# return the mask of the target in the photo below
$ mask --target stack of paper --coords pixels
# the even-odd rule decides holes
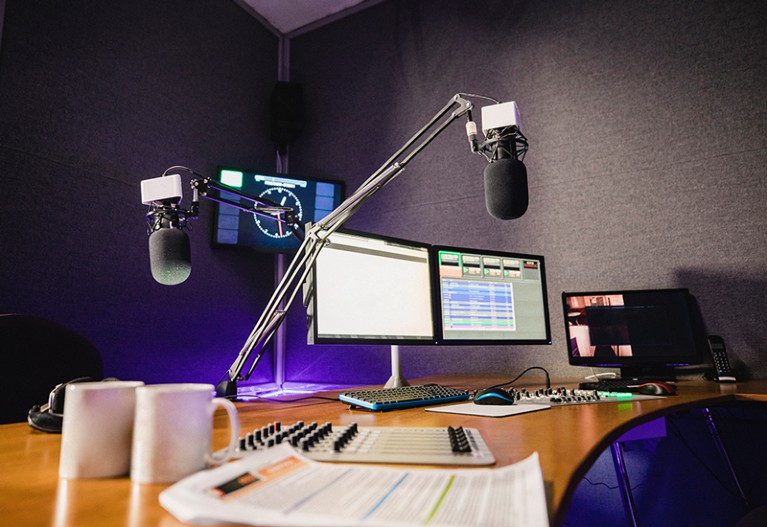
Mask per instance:
[[[358,525],[381,526],[502,526],[547,527],[548,521],[543,480],[537,453],[516,464],[500,468],[437,469],[322,463],[303,457],[286,444],[255,452],[235,462],[195,474],[161,492],[159,503],[180,520],[186,522],[234,522],[255,525],[291,526],[345,526]]]

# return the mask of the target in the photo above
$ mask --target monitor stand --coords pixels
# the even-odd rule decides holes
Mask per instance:
[[[623,367],[619,376],[623,379],[634,379],[646,381],[676,381],[676,373],[673,367]]]
[[[403,377],[399,358],[399,345],[391,345],[391,375],[384,387],[384,389],[400,387],[410,385],[410,383]]]

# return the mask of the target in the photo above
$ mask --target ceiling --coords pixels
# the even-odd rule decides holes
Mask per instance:
[[[277,35],[294,36],[305,32],[376,4],[383,0],[234,0],[242,7],[258,19]]]

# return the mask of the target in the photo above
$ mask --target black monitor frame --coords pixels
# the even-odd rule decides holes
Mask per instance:
[[[436,245],[432,247],[432,267],[433,293],[435,320],[435,336],[439,345],[548,345],[552,343],[547,291],[545,258],[541,255],[453,246]],[[542,317],[543,327],[535,329],[541,336],[526,338],[479,338],[479,335],[469,338],[448,338],[444,336],[443,314],[441,304],[440,252],[449,252],[512,260],[519,260],[524,267],[525,262],[536,263],[540,279],[540,306],[543,310]],[[524,277],[520,277],[520,281],[524,281]]]
[[[582,292],[562,292],[562,302],[565,332],[565,344],[569,364],[575,366],[620,368],[622,378],[675,379],[677,367],[701,364],[704,360],[701,334],[695,311],[693,297],[686,288],[664,289],[588,291]],[[572,343],[573,338],[577,341],[578,337],[572,328],[579,326],[589,327],[588,320],[589,308],[593,319],[595,314],[603,321],[604,327],[600,331],[600,346],[606,347],[628,345],[632,347],[630,356],[613,355],[614,349],[604,355],[595,350],[593,355],[576,355]],[[628,297],[645,305],[633,304],[612,306],[596,305],[572,310],[568,300],[575,297],[598,299],[610,296]],[[643,332],[637,336],[637,329],[650,323],[658,324],[660,320],[671,325],[663,329],[659,327],[652,333]],[[671,342],[661,343],[652,341],[669,337]],[[590,345],[593,329],[587,329]],[[674,310],[662,312],[664,307]]]
[[[216,202],[213,211],[212,245],[217,248],[247,248],[266,253],[294,253],[302,242],[284,225],[284,237],[269,236],[259,225],[263,225],[265,230],[271,232],[273,226],[277,227],[277,221],[267,217],[253,215],[225,204]],[[320,210],[329,213],[339,205],[345,197],[345,185],[344,181],[318,178],[310,178],[285,174],[277,174],[264,171],[222,165],[217,168],[215,181],[227,186],[227,181],[222,181],[222,174],[226,171],[242,173],[246,177],[257,177],[274,180],[294,181],[298,184],[305,184],[312,189],[311,196],[285,186],[285,195],[267,191],[270,187],[265,184],[250,183],[234,188],[248,195],[265,198],[283,205],[281,197],[286,199],[285,206],[294,206],[294,198],[297,197],[303,213],[299,224],[313,223],[320,219],[315,216],[309,217],[309,212],[315,212],[318,184],[328,184],[333,186],[332,202]],[[229,229],[222,221],[223,216],[229,221],[236,217],[237,228]],[[239,223],[245,221],[248,225],[244,240],[240,238]],[[236,237],[235,241],[222,242],[219,236],[223,236],[227,232]],[[311,198],[315,198],[315,203],[304,203]],[[233,195],[230,199],[240,201]],[[278,186],[272,186],[271,190],[276,190]]]
[[[307,279],[304,291],[304,297],[307,310],[307,339],[309,344],[354,344],[361,345],[370,344],[399,345],[435,345],[434,321],[432,281],[428,277],[427,284],[429,297],[431,324],[431,334],[427,337],[410,338],[389,336],[360,336],[348,337],[320,335],[318,325],[318,317],[323,315],[317,309],[317,265],[315,265]],[[338,229],[330,238],[337,233],[343,235],[357,236],[386,243],[424,251],[424,255],[427,259],[427,273],[431,273],[430,259],[431,255],[429,244],[409,240],[347,229]],[[325,247],[320,254],[320,258],[329,248]]]

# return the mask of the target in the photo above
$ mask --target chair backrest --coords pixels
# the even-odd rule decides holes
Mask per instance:
[[[99,352],[86,338],[61,324],[39,317],[21,314],[0,314],[0,423],[21,422],[26,421],[28,412],[33,405],[45,403],[51,390],[58,384],[80,377],[103,378],[103,366]]]

